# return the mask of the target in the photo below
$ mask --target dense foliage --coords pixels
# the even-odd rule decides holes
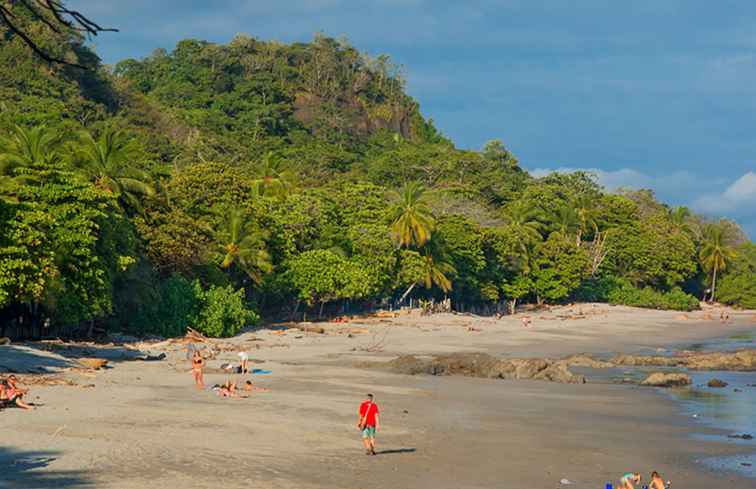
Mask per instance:
[[[708,222],[682,208],[670,209],[647,191],[606,193],[585,173],[532,178],[500,141],[491,141],[480,151],[459,150],[420,115],[418,104],[404,93],[402,76],[386,56],[370,58],[343,42],[317,35],[311,43],[280,44],[239,36],[226,46],[195,40],[181,41],[172,52],[158,50],[143,60],[125,60],[108,70],[74,33],[44,33],[39,41],[58,55],[91,67],[85,71],[43,64],[29,57],[24,46],[8,32],[0,48],[0,306],[3,319],[30,326],[29,334],[44,334],[39,324],[179,335],[190,325],[210,335],[230,336],[263,315],[319,315],[416,298],[451,298],[455,308],[494,312],[523,302],[556,303],[573,300],[594,300],[666,309],[694,309],[703,295],[754,308],[754,248],[731,221]]]

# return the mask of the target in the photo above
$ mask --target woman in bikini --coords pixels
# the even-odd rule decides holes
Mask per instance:
[[[197,388],[200,389],[204,388],[203,369],[205,363],[203,358],[200,352],[195,350],[192,357],[192,374]]]
[[[11,375],[8,379],[0,383],[0,402],[10,404],[14,404],[22,409],[29,410],[34,408],[30,405],[26,404],[22,399],[25,394],[28,393],[28,389],[22,389],[17,386],[17,379],[15,375]]]

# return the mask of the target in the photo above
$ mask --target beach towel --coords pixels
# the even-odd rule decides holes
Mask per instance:
[[[264,375],[265,374],[271,374],[272,372],[271,370],[257,369],[253,369],[251,373],[254,374]]]

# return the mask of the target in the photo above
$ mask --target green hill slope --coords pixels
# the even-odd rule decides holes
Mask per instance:
[[[39,30],[41,41],[92,69],[50,67],[31,58],[25,47],[9,33],[0,33],[0,222],[0,312],[10,333],[40,335],[46,319],[52,328],[103,328],[180,335],[189,323],[211,334],[229,335],[261,315],[337,314],[408,298],[427,300],[451,297],[454,308],[492,313],[513,308],[522,301],[552,303],[578,299],[607,301],[659,308],[689,309],[698,307],[697,299],[722,276],[732,303],[751,303],[756,291],[732,294],[731,283],[753,283],[750,248],[736,224],[726,221],[711,223],[682,209],[672,209],[656,201],[650,192],[605,193],[588,174],[530,177],[502,144],[493,140],[480,151],[460,151],[422,116],[417,103],[405,93],[400,71],[384,55],[372,59],[345,43],[317,35],[311,43],[283,44],[239,36],[226,46],[195,40],[181,41],[172,52],[158,50],[143,60],[125,60],[107,69],[74,33],[57,34]]]

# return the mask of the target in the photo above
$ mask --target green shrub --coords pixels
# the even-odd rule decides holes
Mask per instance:
[[[686,293],[677,286],[668,292],[661,292],[648,287],[641,289],[632,286],[628,284],[624,284],[608,293],[608,302],[612,304],[617,304],[654,309],[690,311],[699,309],[699,301],[694,297]]]
[[[179,275],[175,275],[161,283],[160,290],[160,303],[157,313],[158,322],[157,333],[165,337],[173,337],[185,335],[188,323],[199,314],[201,305],[193,284]]]
[[[259,318],[257,314],[246,306],[244,296],[244,290],[240,289],[235,291],[231,285],[224,287],[213,286],[204,290],[198,280],[193,285],[195,294],[200,304],[199,312],[192,319],[191,323],[195,329],[209,337],[229,337],[238,333],[244,326],[255,323]]]

